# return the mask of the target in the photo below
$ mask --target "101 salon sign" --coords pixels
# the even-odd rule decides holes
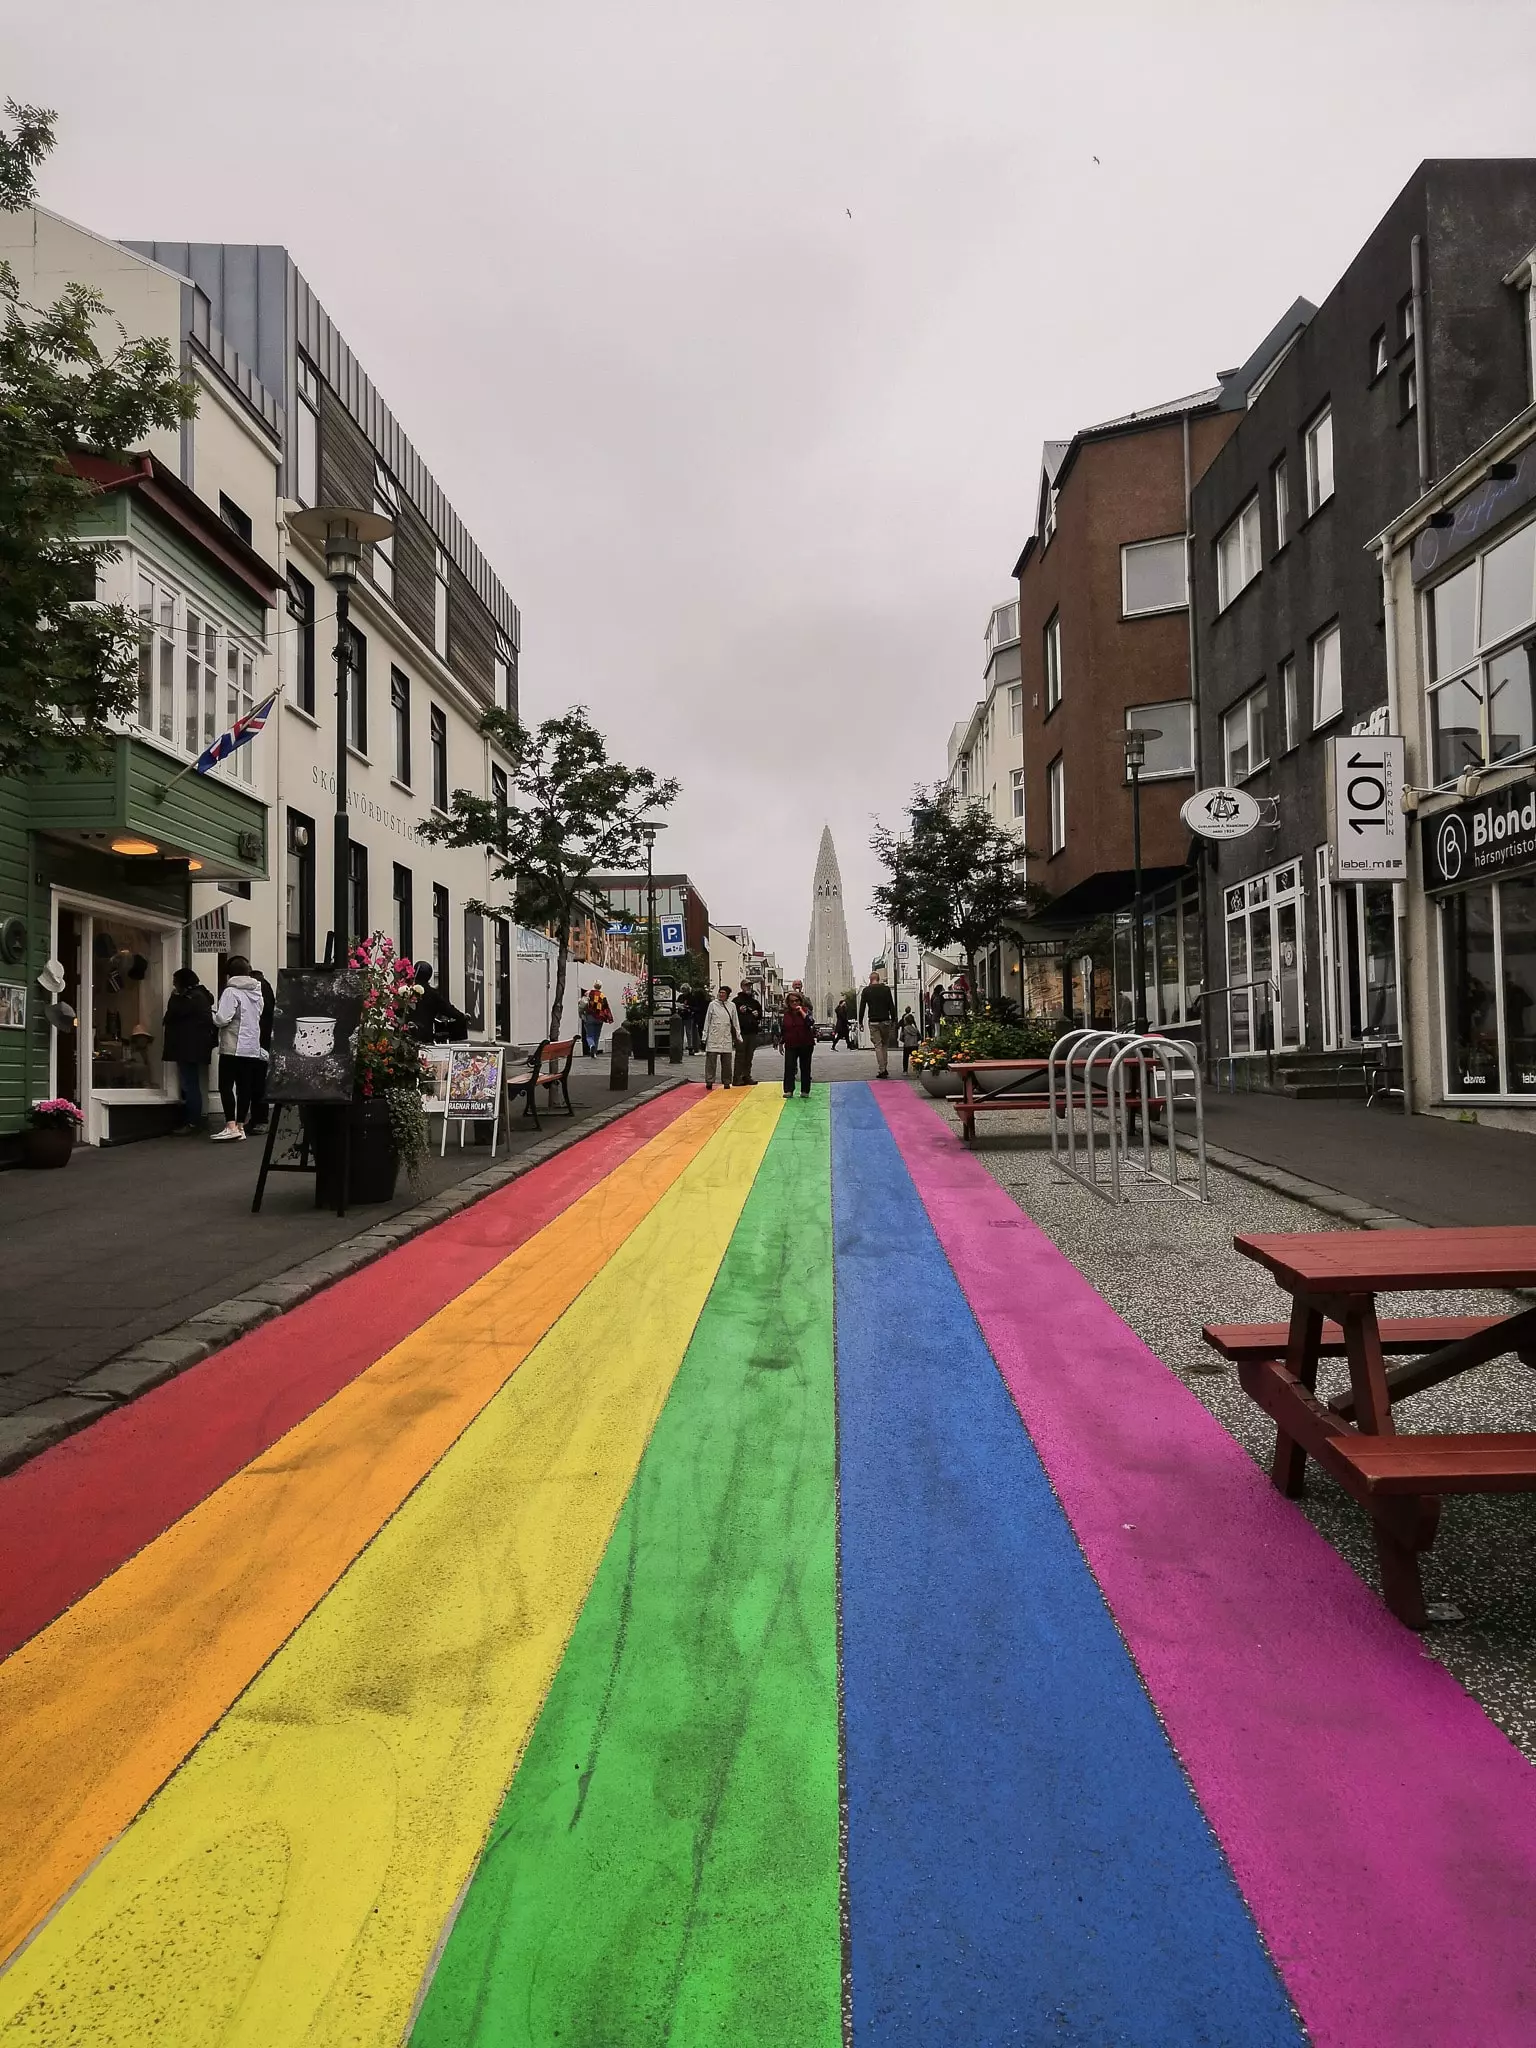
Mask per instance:
[[[1339,881],[1391,881],[1407,879],[1406,824],[1401,804],[1404,770],[1404,744],[1401,736],[1372,737],[1349,735],[1328,741],[1330,835],[1335,851],[1334,878]]]
[[[1501,874],[1536,867],[1536,781],[1527,778],[1420,820],[1425,890],[1431,892],[1498,878]]]

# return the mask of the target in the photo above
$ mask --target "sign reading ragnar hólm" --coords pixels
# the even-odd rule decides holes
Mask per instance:
[[[1536,867],[1536,781],[1528,777],[1491,793],[1420,819],[1424,888],[1431,892],[1499,878],[1503,874]]]
[[[1334,877],[1340,881],[1369,880],[1390,881],[1406,879],[1406,822],[1400,805],[1404,774],[1404,742],[1399,736],[1371,737],[1351,735],[1328,740],[1328,798],[1331,841],[1335,851]]]

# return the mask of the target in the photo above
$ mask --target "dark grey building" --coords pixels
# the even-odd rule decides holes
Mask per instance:
[[[1235,1056],[1238,1074],[1262,1086],[1269,1049],[1298,1055],[1282,1078],[1312,1054],[1339,1053],[1366,1038],[1398,1035],[1400,884],[1336,883],[1328,834],[1323,743],[1328,736],[1389,730],[1382,569],[1369,544],[1399,512],[1524,407],[1529,397],[1524,300],[1503,281],[1536,242],[1536,160],[1430,160],[1420,165],[1326,300],[1250,398],[1247,414],[1195,486],[1192,503],[1195,642],[1204,780],[1240,785],[1262,802],[1262,824],[1245,838],[1205,847],[1207,1033],[1215,1054]]]

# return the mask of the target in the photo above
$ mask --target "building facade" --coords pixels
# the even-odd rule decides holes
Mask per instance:
[[[993,823],[1018,839],[1022,875],[1027,840],[1024,753],[1023,687],[1020,679],[1019,606],[1015,599],[993,607],[984,636],[983,692],[969,718],[956,724],[949,737],[947,786],[956,797],[981,802]],[[1019,947],[1001,940],[977,957],[979,993],[989,999],[1004,997],[1021,1003]],[[916,988],[916,962],[898,952],[893,975],[898,982],[910,964],[912,985]]]
[[[1504,281],[1536,239],[1536,163],[1513,161],[1427,161],[1415,172],[1318,312],[1297,334],[1194,489],[1194,610],[1205,782],[1237,784],[1261,801],[1259,829],[1208,850],[1206,901],[1210,1049],[1254,1085],[1264,1085],[1277,1051],[1322,1064],[1376,1038],[1397,1039],[1402,1027],[1404,885],[1340,879],[1327,802],[1326,740],[1400,732],[1389,679],[1383,574],[1375,541],[1390,522],[1522,409],[1528,399],[1528,309],[1524,293]]]

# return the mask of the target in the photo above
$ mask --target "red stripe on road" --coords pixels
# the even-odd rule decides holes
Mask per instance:
[[[689,1084],[641,1107],[486,1198],[39,1456],[0,1482],[0,1659],[14,1650],[602,1180],[691,1106],[703,1089]]]

